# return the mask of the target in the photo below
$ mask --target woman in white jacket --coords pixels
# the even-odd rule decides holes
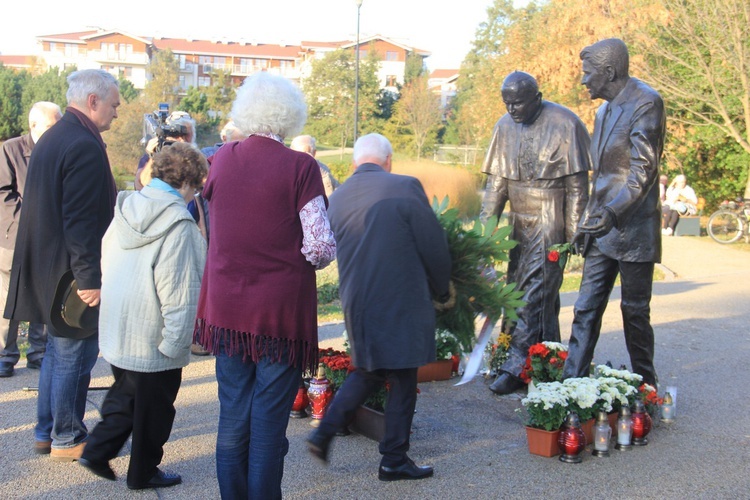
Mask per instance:
[[[112,480],[116,478],[108,462],[116,456],[132,432],[132,446],[127,478],[127,488],[136,489],[171,486],[182,482],[179,475],[161,471],[158,467],[163,455],[163,444],[168,440],[175,415],[174,403],[181,383],[181,369],[189,363],[191,341],[205,259],[206,245],[195,222],[186,207],[207,174],[207,163],[201,153],[191,144],[177,142],[164,148],[154,156],[152,181],[139,192],[122,192],[118,195],[114,219],[103,239],[101,305],[99,319],[99,344],[102,355],[111,365],[115,380],[102,405],[102,419],[89,436],[80,463],[96,475]]]
[[[680,216],[693,215],[697,214],[697,197],[693,189],[687,185],[686,176],[678,174],[666,190],[665,197],[662,207],[662,234],[668,236],[673,235]]]

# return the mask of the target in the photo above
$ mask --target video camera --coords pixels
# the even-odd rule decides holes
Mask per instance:
[[[140,143],[145,147],[154,137],[158,138],[157,146],[153,152],[155,153],[161,150],[163,146],[173,144],[174,140],[180,137],[187,136],[189,132],[187,127],[183,125],[170,124],[166,123],[170,115],[168,103],[159,103],[158,109],[152,113],[144,114],[143,131],[143,136]]]

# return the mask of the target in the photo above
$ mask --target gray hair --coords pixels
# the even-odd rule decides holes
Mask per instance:
[[[67,78],[69,87],[66,94],[68,104],[75,104],[81,107],[86,107],[89,94],[93,94],[101,99],[105,99],[108,95],[112,86],[118,86],[117,79],[109,73],[100,69],[86,69],[71,73]]]
[[[312,136],[308,135],[300,135],[293,139],[290,145],[290,149],[297,151],[311,154],[315,153],[316,149],[316,140]]]
[[[268,133],[277,135],[283,138],[297,134],[303,127],[307,119],[307,106],[302,93],[299,88],[288,79],[265,72],[259,72],[247,78],[237,91],[235,100],[232,106],[231,115],[234,122],[241,132],[248,136],[254,133]]]
[[[220,136],[223,142],[230,142],[240,140],[246,137],[244,135],[237,127],[234,122],[230,120],[220,131]]]
[[[602,69],[608,66],[612,66],[615,70],[617,80],[629,77],[629,56],[627,46],[621,39],[615,38],[609,38],[597,42],[583,49],[580,53],[580,59],[589,61],[596,69]]]
[[[196,135],[196,131],[197,125],[195,120],[191,117],[189,113],[182,111],[174,111],[167,117],[166,122],[169,125],[184,126],[188,131],[188,142],[195,145]]]
[[[353,151],[353,158],[354,164],[358,166],[362,163],[364,163],[363,159],[369,160],[382,166],[386,163],[388,157],[392,155],[393,151],[391,144],[382,134],[372,133],[360,137],[356,142]]]
[[[30,110],[28,120],[29,118],[29,126],[45,117],[49,117],[57,115],[62,115],[62,112],[59,106],[55,103],[47,101],[40,101],[33,104]]]

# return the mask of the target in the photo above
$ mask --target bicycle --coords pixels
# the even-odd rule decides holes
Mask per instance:
[[[735,242],[744,236],[745,242],[750,242],[750,205],[742,201],[723,201],[719,209],[710,216],[707,225],[707,231],[710,237],[715,241],[721,244],[730,244]]]

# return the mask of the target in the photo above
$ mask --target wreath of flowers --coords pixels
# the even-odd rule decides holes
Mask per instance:
[[[447,330],[458,338],[462,352],[471,352],[476,339],[475,330],[475,319],[477,315],[484,314],[492,318],[498,318],[504,313],[509,320],[517,319],[516,309],[526,304],[521,299],[524,293],[515,289],[515,283],[506,283],[505,274],[498,270],[498,264],[509,261],[509,251],[518,244],[509,238],[512,226],[498,227],[498,218],[493,216],[483,223],[478,217],[468,221],[459,218],[458,209],[448,209],[449,198],[445,197],[441,203],[434,197],[432,207],[445,232],[452,261],[451,277],[456,293],[456,303],[452,308],[437,312],[437,330]]]

